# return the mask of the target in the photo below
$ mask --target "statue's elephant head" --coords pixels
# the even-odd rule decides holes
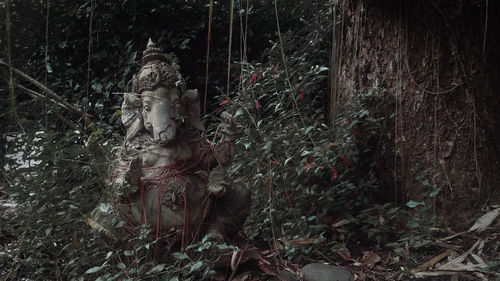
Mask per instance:
[[[126,93],[122,107],[122,121],[127,128],[127,141],[142,133],[149,132],[154,141],[160,143],[165,144],[175,140],[178,134],[178,129],[184,124],[192,128],[200,130],[204,130],[200,120],[200,104],[197,90],[188,90],[182,93],[179,89],[183,87],[183,80],[181,74],[177,71],[177,67],[175,63],[169,63],[164,54],[161,54],[160,50],[150,38],[142,59],[143,65],[137,74],[132,77],[132,93]]]
[[[144,91],[140,95],[133,93],[125,93],[122,108],[122,123],[127,127],[127,140],[131,139],[141,133],[148,132],[154,141],[160,143],[168,143],[176,139],[179,128],[184,124],[192,128],[200,130],[204,130],[200,120],[200,104],[197,90],[189,90],[182,94],[177,88],[158,87],[157,89]]]

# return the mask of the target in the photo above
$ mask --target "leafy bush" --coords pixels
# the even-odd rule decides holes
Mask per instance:
[[[307,28],[301,33],[283,35],[282,45],[276,43],[267,51],[267,63],[241,63],[241,87],[239,92],[230,99],[222,97],[221,107],[228,105],[234,110],[240,134],[236,139],[238,151],[234,158],[231,173],[242,181],[248,182],[254,191],[254,208],[249,219],[247,233],[264,244],[271,240],[282,242],[290,258],[299,258],[304,255],[313,256],[321,253],[311,253],[311,244],[322,244],[317,247],[338,247],[337,243],[350,243],[352,236],[375,237],[379,242],[383,238],[366,228],[367,222],[380,221],[378,215],[374,221],[371,213],[384,213],[390,211],[390,206],[386,205],[375,208],[371,206],[373,195],[377,193],[377,180],[374,173],[375,160],[373,150],[386,118],[375,111],[376,104],[382,101],[380,89],[353,98],[343,106],[334,124],[330,126],[323,114],[326,101],[325,79],[329,68],[316,63],[326,61],[327,53],[322,47],[325,43],[322,28]],[[340,231],[333,224],[343,219],[348,219]]]
[[[69,131],[65,134],[59,134],[51,131],[38,133],[33,137],[18,136],[18,140],[11,141],[8,152],[11,156],[17,152],[21,160],[9,161],[9,177],[15,179],[12,186],[6,190],[12,202],[18,202],[15,211],[10,217],[5,218],[8,225],[15,226],[10,230],[17,239],[12,239],[0,252],[0,274],[3,280],[85,280],[89,279],[106,280],[199,280],[213,271],[209,269],[213,264],[213,255],[216,250],[233,249],[229,245],[215,243],[205,238],[200,242],[189,247],[188,251],[195,254],[188,256],[184,253],[173,253],[172,264],[157,264],[153,250],[157,242],[151,234],[152,229],[147,226],[137,226],[135,232],[139,235],[125,235],[117,240],[110,239],[101,233],[93,231],[85,222],[86,217],[94,209],[105,189],[105,173],[98,173],[100,163],[95,162],[96,154],[103,154],[102,159],[110,158],[118,146],[118,136],[104,134],[105,130],[97,130],[89,138],[79,132]],[[96,151],[92,141],[100,141],[100,150]],[[104,166],[111,166],[106,161]]]

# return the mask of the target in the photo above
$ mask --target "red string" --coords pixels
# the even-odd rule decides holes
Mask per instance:
[[[192,159],[188,160],[176,160],[162,153],[148,152],[159,157],[170,158],[171,163],[163,166],[142,168],[142,170],[151,172],[155,175],[146,178],[142,177],[139,182],[141,207],[141,224],[147,224],[147,218],[145,208],[145,193],[152,188],[156,188],[158,192],[158,203],[155,239],[165,238],[170,247],[180,238],[182,251],[189,244],[199,239],[202,227],[208,218],[213,204],[213,200],[208,194],[201,205],[204,210],[200,223],[197,228],[195,233],[190,233],[190,222],[187,193],[187,189],[196,187],[190,179],[190,176],[196,176],[195,172],[201,170],[200,165],[210,151],[219,165],[228,163],[231,159],[231,141],[226,141],[228,154],[226,161],[222,161],[218,152],[220,149],[221,145],[215,146],[211,143],[207,141],[204,146],[201,142],[197,147],[197,151]],[[172,188],[172,181],[176,181],[176,187],[184,187],[183,193],[184,213],[184,223],[180,237],[174,233],[166,233],[162,234],[161,219],[161,213],[163,193]],[[127,232],[134,234],[133,226],[136,224],[132,214],[122,214],[118,211],[114,213],[122,218],[127,224],[124,228]],[[123,174],[128,168],[128,163],[124,162],[120,162],[115,169],[112,175],[111,182],[111,187],[119,175]],[[131,197],[124,197],[112,202],[116,211],[115,203],[132,203]],[[205,176],[203,179],[205,189],[209,185]],[[158,242],[155,247],[155,256],[157,255],[159,244]],[[208,166],[207,171],[210,171],[210,161],[207,162]]]
[[[144,207],[144,197],[145,195],[144,182],[142,178],[140,180],[140,190],[141,208],[141,218],[142,224],[146,224],[145,210]]]

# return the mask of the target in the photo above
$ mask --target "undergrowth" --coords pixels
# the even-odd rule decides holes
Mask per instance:
[[[260,64],[241,63],[241,91],[229,99],[222,98],[221,106],[225,108],[227,103],[235,112],[239,135],[236,139],[238,151],[234,158],[231,173],[240,180],[250,183],[254,191],[254,210],[251,214],[246,232],[263,245],[270,246],[281,252],[288,258],[297,262],[307,259],[331,257],[339,249],[361,240],[373,240],[379,243],[385,241],[388,228],[379,216],[396,212],[390,205],[375,205],[373,198],[378,192],[378,183],[374,171],[375,163],[374,153],[380,132],[389,118],[374,111],[378,103],[385,102],[382,97],[383,89],[376,89],[353,98],[342,106],[340,113],[333,124],[329,124],[323,114],[326,101],[325,81],[329,71],[327,66],[317,64],[319,58],[326,55],[320,46],[324,43],[319,30],[294,35],[288,34],[284,36],[283,51],[287,55],[283,64],[281,46],[276,42],[267,53],[267,62]],[[308,42],[307,50],[298,42]]]

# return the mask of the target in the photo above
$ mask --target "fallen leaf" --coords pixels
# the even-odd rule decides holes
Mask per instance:
[[[500,214],[500,207],[489,212],[477,219],[475,223],[468,231],[471,232],[473,231],[480,232],[486,229]]]
[[[300,238],[298,239],[289,240],[285,239],[282,239],[280,240],[284,242],[290,244],[294,246],[301,245],[316,244],[324,242],[325,240],[321,238]]]
[[[349,223],[349,220],[345,219],[344,219],[342,220],[341,220],[333,224],[332,225],[333,228],[337,228],[341,226],[345,225]]]
[[[276,274],[276,273],[266,266],[262,264],[258,263],[260,264],[258,265],[260,269],[264,272],[269,275],[275,276]]]
[[[239,255],[239,251],[233,251],[231,259],[231,269],[234,271],[236,267]]]
[[[381,257],[375,252],[371,251],[369,252],[365,252],[365,254],[362,260],[362,263],[366,266],[371,269],[374,265],[380,261],[381,261]]]

